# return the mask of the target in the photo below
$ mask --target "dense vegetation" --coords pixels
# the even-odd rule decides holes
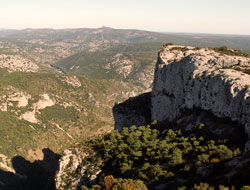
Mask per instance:
[[[103,179],[99,180],[99,184],[91,187],[91,190],[124,189],[123,180],[127,182],[131,183],[131,188],[126,189],[147,189],[143,186],[137,187],[143,181],[148,189],[154,189],[161,184],[168,189],[215,189],[227,189],[226,186],[231,187],[232,189],[241,187],[248,182],[249,174],[241,178],[233,178],[228,182],[218,180],[217,177],[230,169],[225,167],[225,163],[234,158],[243,154],[240,146],[231,146],[228,139],[215,139],[200,135],[198,131],[206,127],[204,124],[200,124],[196,129],[190,132],[183,132],[179,130],[168,129],[157,125],[125,128],[120,132],[116,130],[109,134],[105,135],[99,139],[91,142],[91,144],[98,154],[89,158],[89,162],[94,163],[101,163],[101,170],[107,177]],[[198,171],[210,166],[215,169],[207,177],[203,177]],[[111,184],[110,180],[116,181],[107,187],[107,180]],[[212,183],[214,187],[207,185]],[[84,185],[82,189],[88,189]],[[222,181],[223,185],[219,185]],[[242,188],[247,190],[247,187]],[[206,183],[199,183],[201,181]]]
[[[121,178],[117,179],[112,176],[106,176],[100,183],[102,184],[100,185],[94,185],[89,189],[85,186],[82,186],[81,188],[82,190],[99,190],[103,189],[108,190],[148,190],[148,189],[144,183],[140,180],[127,179],[123,179]]]

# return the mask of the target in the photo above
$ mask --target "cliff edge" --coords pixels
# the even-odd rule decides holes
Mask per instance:
[[[164,45],[159,51],[158,56],[158,60],[156,64],[153,87],[151,95],[151,100],[152,106],[151,110],[152,116],[151,120],[166,121],[173,121],[182,116],[183,113],[195,109],[207,110],[219,118],[229,118],[233,121],[237,121],[240,125],[245,126],[245,131],[250,139],[250,77],[249,73],[250,69],[250,60],[248,57],[238,56],[233,56],[235,50],[227,50],[226,55],[222,52],[214,50],[210,48],[200,48],[180,46],[170,45]],[[247,142],[246,148],[250,149],[250,141]],[[229,51],[231,55],[227,55]]]

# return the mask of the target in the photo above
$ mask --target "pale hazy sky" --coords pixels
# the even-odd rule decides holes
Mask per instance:
[[[105,26],[117,28],[128,28],[149,30],[153,31],[176,32],[211,33],[238,34],[246,34],[250,35],[250,0],[0,0],[0,28],[13,28],[17,29],[28,28],[95,28]]]

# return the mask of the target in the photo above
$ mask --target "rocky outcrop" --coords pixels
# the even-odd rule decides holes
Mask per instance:
[[[229,118],[233,121],[237,121],[241,125],[245,126],[245,132],[250,136],[250,75],[246,72],[250,67],[250,59],[245,57],[226,55],[207,48],[199,48],[169,45],[160,49],[157,63],[156,64],[153,88],[151,98],[152,106],[151,110],[152,114],[152,120],[165,121],[173,121],[180,117],[186,112],[195,109],[207,110],[219,118]],[[250,148],[250,143],[247,143],[246,148]]]
[[[48,94],[43,94],[41,99],[37,102],[33,104],[33,111],[30,111],[26,112],[20,116],[20,119],[23,119],[31,123],[37,123],[41,122],[35,117],[37,116],[35,116],[38,111],[47,107],[49,107],[55,105],[55,102],[52,100],[50,98]]]
[[[8,108],[13,107],[16,102],[16,108],[23,108],[27,106],[28,105],[28,101],[31,99],[31,95],[30,95],[11,86],[10,86],[6,89],[7,93],[2,96],[0,96],[0,111],[6,112],[7,110],[8,112]]]
[[[68,184],[72,182],[71,187],[76,189],[80,182],[80,178],[75,178],[71,180],[73,181],[66,180],[72,177],[74,173],[77,169],[82,160],[88,155],[80,153],[78,149],[70,150],[68,149],[64,151],[63,155],[60,160],[59,169],[57,173],[55,178],[56,184],[56,189],[60,190],[61,189],[66,189]]]
[[[59,165],[59,169],[55,177],[55,181],[56,189],[59,190],[74,190],[79,189],[80,186],[84,185],[88,185],[96,182],[97,178],[97,177],[101,172],[101,171],[100,167],[101,163],[97,164],[89,162],[87,159],[90,155],[93,156],[96,154],[94,152],[87,149],[81,148],[75,148],[71,149],[68,149],[64,151],[62,157],[60,158]]]

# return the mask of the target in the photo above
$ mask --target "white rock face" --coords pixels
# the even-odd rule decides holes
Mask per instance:
[[[39,121],[35,116],[38,111],[47,107],[49,107],[55,105],[55,102],[52,100],[50,98],[48,94],[43,94],[40,100],[32,105],[33,109],[33,111],[29,111],[24,113],[20,116],[20,119],[23,119],[30,122],[31,123],[39,123]]]
[[[11,163],[10,159],[6,158],[8,157],[2,154],[0,154],[0,168],[10,172],[15,173],[15,171],[10,167],[11,165]]]
[[[55,178],[56,184],[56,189],[59,190],[63,190],[67,189],[68,181],[67,179],[72,177],[73,174],[77,169],[79,165],[82,161],[87,155],[88,154],[80,154],[78,149],[73,150],[76,151],[74,154],[72,150],[67,149],[67,150],[64,151],[63,155],[60,160],[59,170],[58,171]],[[77,188],[80,182],[80,178],[76,178],[78,179],[69,179],[72,180],[72,186],[69,188],[75,189]]]
[[[41,99],[37,102],[33,104],[33,106],[34,110],[38,110],[43,109],[47,107],[53,106],[55,104],[53,100],[51,100],[48,94],[43,94]]]
[[[29,99],[31,99],[31,95],[28,94],[15,88],[10,86],[6,89],[7,91],[5,95],[1,96],[0,97],[0,111],[8,111],[8,106],[9,108],[14,106],[13,103],[14,102],[18,103],[16,105],[17,108],[22,108],[27,106],[28,104]]]
[[[8,101],[14,101],[18,103],[17,106],[18,108],[25,107],[28,105],[28,101],[31,97],[30,95],[26,95],[22,92],[17,92],[11,95],[9,95]]]
[[[250,59],[244,57],[224,55],[207,48],[197,49],[193,47],[175,46],[164,46],[159,52],[158,60],[156,65],[153,88],[152,95],[152,119],[160,121],[173,121],[186,110],[191,110],[194,108],[199,108],[203,110],[211,111],[214,115],[220,118],[230,118],[234,121],[236,121],[245,126],[246,133],[250,136],[250,75],[249,75],[241,71],[244,69],[250,69]],[[250,148],[250,143],[248,143],[245,148]]]
[[[89,162],[85,161],[85,160],[90,154],[94,157],[94,154],[87,151],[89,150],[86,149],[74,148],[72,149],[68,149],[64,151],[62,157],[60,158],[59,165],[59,169],[56,174],[55,179],[56,189],[59,190],[77,190],[82,185],[86,185],[85,182],[87,183],[93,181],[95,181],[97,177],[101,172],[100,168],[99,166]]]

